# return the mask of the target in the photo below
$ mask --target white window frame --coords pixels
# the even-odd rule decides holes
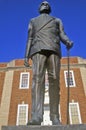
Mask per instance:
[[[73,84],[74,85],[70,85],[69,83],[69,87],[75,87],[75,81],[74,74],[73,70],[70,70],[71,74],[72,74]],[[68,73],[68,71],[64,71],[64,74],[66,87],[68,87],[67,80],[66,73]]]
[[[24,106],[23,107],[25,106],[26,108],[26,120],[25,124],[29,123],[28,122],[28,104],[18,104],[17,113],[17,120],[16,125],[19,125],[19,117],[20,107]],[[23,124],[22,123],[22,125],[23,125]]]
[[[19,88],[22,89],[28,89],[29,87],[30,74],[29,72],[22,72],[20,75],[20,83]],[[22,78],[23,74],[27,74],[28,76],[28,80],[27,87],[22,87]]]
[[[70,124],[73,124],[72,119],[71,109],[70,106],[71,104],[74,105],[76,104],[77,109],[78,113],[79,123],[80,125],[82,123],[81,119],[80,110],[78,102],[74,102],[74,103],[69,103],[69,112],[70,120]]]
[[[59,119],[61,122],[61,108],[59,103]]]

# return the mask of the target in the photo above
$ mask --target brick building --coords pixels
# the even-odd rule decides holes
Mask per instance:
[[[19,60],[14,60],[10,62],[6,63],[0,63],[0,126],[5,125],[11,125],[9,126],[16,125],[26,125],[27,121],[31,118],[31,93],[32,71],[31,67],[29,68],[24,67],[23,63],[24,63],[23,59],[17,59]],[[75,124],[86,123],[86,59],[83,59],[79,57],[71,57],[70,60],[70,91],[69,110],[69,114],[70,124]],[[67,59],[66,57],[61,59],[61,63],[60,80],[60,95],[61,95],[59,107],[60,121],[61,119],[62,124],[66,124],[67,116],[67,89],[68,91],[67,82],[68,77],[67,64]],[[42,124],[51,124],[51,122],[49,120],[49,115],[48,117],[49,111],[49,103],[48,88],[49,84],[48,83],[48,79],[47,72],[46,72],[45,91],[45,106],[44,108],[45,112],[44,116],[44,120]],[[30,65],[32,64],[30,60]]]

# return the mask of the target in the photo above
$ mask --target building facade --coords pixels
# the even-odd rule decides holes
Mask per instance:
[[[6,63],[0,63],[0,127],[4,125],[8,125],[12,126],[17,125],[26,125],[28,121],[31,117],[31,103],[32,105],[31,99],[31,95],[32,75],[32,70],[31,65],[32,67],[32,63],[30,60],[30,66],[31,67],[27,68],[23,65],[24,63],[23,59],[17,59],[19,60],[14,60],[10,62]],[[86,59],[83,59],[79,57],[70,57],[70,70],[69,74],[70,78],[69,85],[70,86],[69,89],[70,96],[69,97],[69,123],[72,124],[79,124],[86,123]],[[68,71],[67,58],[65,57],[61,59],[61,63],[60,80],[60,100],[59,109],[60,119],[63,125],[67,123],[67,110],[68,90]],[[45,93],[44,112],[44,120],[42,123],[42,125],[51,125],[52,123],[49,118],[49,99],[48,90],[49,86],[48,79],[47,70],[45,76],[46,76],[45,85]]]

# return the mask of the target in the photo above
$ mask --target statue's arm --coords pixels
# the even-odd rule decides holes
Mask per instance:
[[[26,46],[25,55],[24,64],[27,68],[29,66],[28,59],[29,61],[30,55],[30,51],[33,38],[33,27],[31,22],[29,23],[28,32],[28,36]]]
[[[59,18],[58,22],[59,26],[59,32],[60,40],[65,44],[68,49],[70,49],[73,45],[73,41],[70,40],[66,34],[64,30],[63,24],[61,20]]]

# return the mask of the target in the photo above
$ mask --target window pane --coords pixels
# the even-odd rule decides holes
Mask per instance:
[[[69,106],[70,110],[70,114],[71,118],[70,116],[71,120],[71,124],[80,124],[81,123],[81,119],[80,114],[78,103],[70,103]]]
[[[70,71],[69,74],[69,80],[68,79],[68,71],[64,71],[65,81],[67,87],[68,85],[68,80],[69,82],[69,86],[72,87],[76,86],[75,85],[75,83],[73,71]]]
[[[29,73],[21,73],[20,82],[20,88],[25,89],[25,88],[29,88]]]
[[[27,87],[28,83],[28,74],[23,74],[22,77],[22,81],[21,86],[23,87]]]
[[[28,105],[18,105],[17,119],[17,125],[26,125],[27,124],[28,110]]]

